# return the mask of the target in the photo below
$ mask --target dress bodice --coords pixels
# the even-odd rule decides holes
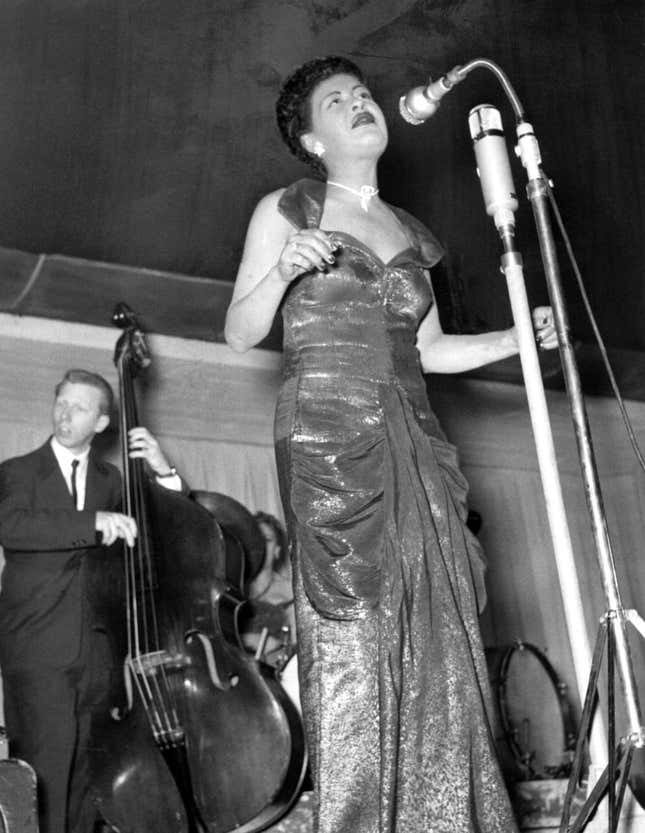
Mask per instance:
[[[416,343],[416,331],[420,321],[434,302],[428,271],[444,254],[439,243],[423,224],[401,209],[391,207],[409,243],[387,263],[361,241],[345,231],[327,230],[339,244],[334,265],[324,272],[314,270],[303,275],[290,286],[282,306],[284,338],[284,375],[286,380],[297,376],[303,386],[307,380],[324,378],[347,398],[359,397],[363,413],[378,409],[378,386],[393,383],[402,389],[421,422],[431,419]],[[319,228],[323,212],[327,184],[312,180],[300,180],[285,190],[279,202],[279,210],[297,228]],[[369,393],[369,401],[361,400],[361,388]]]
[[[341,351],[360,369],[361,358],[369,358],[374,372],[383,374],[385,378],[398,373],[398,368],[391,363],[402,349],[406,360],[414,357],[410,353],[418,323],[434,301],[426,270],[440,259],[443,253],[440,245],[426,228],[405,211],[392,207],[392,211],[401,225],[409,244],[386,263],[369,247],[345,231],[328,230],[340,245],[336,253],[336,264],[325,272],[311,271],[292,284],[283,306],[286,364],[297,358],[301,371],[322,360],[346,374],[349,369],[346,362],[334,362],[334,355]],[[286,190],[280,200],[279,209],[296,228],[318,228],[323,214],[326,184],[312,180],[300,180]],[[323,345],[330,349],[323,351],[317,349]]]

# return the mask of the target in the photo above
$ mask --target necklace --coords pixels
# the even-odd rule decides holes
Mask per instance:
[[[361,208],[367,212],[368,210],[370,200],[379,193],[379,189],[368,185],[362,185],[358,190],[338,182],[327,180],[327,184],[336,186],[349,192],[359,197]]]

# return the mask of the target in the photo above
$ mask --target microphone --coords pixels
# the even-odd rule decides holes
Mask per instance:
[[[400,98],[399,103],[400,113],[404,120],[414,125],[419,125],[435,113],[439,106],[441,99],[459,82],[466,76],[460,73],[461,67],[457,65],[437,81],[433,82],[429,79],[428,85],[424,87],[420,86],[414,88]]]
[[[497,109],[486,103],[473,108],[470,112],[468,119],[486,211],[488,215],[492,216],[496,227],[501,234],[503,229],[514,231],[514,212],[518,207],[518,201],[515,192],[500,113]]]

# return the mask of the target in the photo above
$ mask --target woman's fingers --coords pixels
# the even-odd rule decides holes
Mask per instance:
[[[537,345],[542,349],[552,349],[558,346],[558,341],[554,321],[553,312],[551,306],[541,306],[533,309],[532,317]]]
[[[535,327],[546,326],[549,324],[553,324],[553,312],[551,306],[537,306],[532,311],[532,318]]]
[[[335,262],[334,251],[339,247],[328,234],[317,229],[306,229],[293,233],[288,240],[282,251],[279,262],[279,266],[286,279],[290,280],[303,273],[314,269],[324,271]]]

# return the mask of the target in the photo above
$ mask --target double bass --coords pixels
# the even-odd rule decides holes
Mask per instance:
[[[90,782],[95,802],[105,823],[121,833],[256,833],[281,818],[298,795],[306,770],[306,750],[300,715],[273,672],[244,651],[236,634],[236,620],[244,596],[227,578],[226,540],[212,513],[186,495],[165,489],[148,477],[142,460],[128,457],[127,432],[138,424],[134,386],[135,376],[151,362],[145,339],[129,307],[119,304],[112,319],[124,330],[116,345],[115,358],[119,378],[124,484],[124,512],[135,518],[139,532],[133,547],[125,546],[123,561],[112,559],[112,574],[101,573],[93,593],[95,621],[108,633],[124,676],[114,681],[110,708],[93,714]]]

